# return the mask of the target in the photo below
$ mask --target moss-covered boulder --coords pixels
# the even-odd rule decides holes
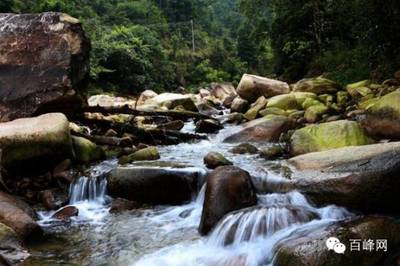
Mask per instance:
[[[86,138],[73,136],[72,138],[74,153],[75,160],[82,163],[89,163],[95,161],[100,160],[105,158],[105,153],[103,149],[91,141],[87,139]]]
[[[365,118],[362,122],[362,124],[368,133],[375,136],[388,138],[395,139],[400,139],[400,90],[397,90],[384,96],[377,100],[371,99],[368,105],[366,106],[367,110],[367,114]]]
[[[141,149],[129,155],[123,156],[119,159],[119,163],[122,164],[126,164],[135,161],[147,161],[156,160],[160,159],[160,155],[157,148],[155,147],[146,147],[148,148]]]
[[[294,86],[293,91],[298,92],[311,92],[317,94],[325,94],[336,93],[339,89],[340,91],[340,85],[337,83],[331,80],[321,77],[317,77],[315,78],[311,78],[303,79],[297,82]]]
[[[314,123],[321,119],[321,117],[329,111],[329,108],[323,104],[320,104],[309,107],[305,112],[304,117],[305,117],[307,122],[312,123]]]
[[[267,107],[272,107],[279,108],[285,110],[298,109],[299,107],[298,102],[295,96],[296,95],[290,94],[282,94],[284,95],[280,95],[272,97],[268,99]]]
[[[313,99],[317,99],[317,95],[315,93],[309,92],[302,92],[298,91],[300,92],[293,92],[291,93],[296,99],[299,106],[302,106],[305,100],[310,98]]]
[[[288,113],[284,110],[276,107],[267,107],[259,112],[259,113],[261,116],[274,115],[279,115],[286,116],[287,114]]]
[[[68,119],[62,113],[49,113],[38,117],[18,119],[13,121],[0,124],[0,148],[2,152],[1,164],[8,170],[12,172],[21,172],[31,174],[37,172],[44,172],[49,170],[64,159],[72,157],[72,149],[71,138]]]
[[[257,118],[258,115],[260,110],[264,109],[268,101],[267,100],[264,96],[262,96],[258,98],[256,102],[252,104],[250,108],[244,115],[245,118],[249,120],[253,120]]]
[[[369,87],[370,81],[368,80],[364,80],[359,82],[347,85],[346,88],[347,91],[353,98],[357,98],[365,96],[369,94],[372,94],[372,90]]]
[[[337,105],[341,107],[345,107],[347,104],[350,98],[350,96],[348,92],[344,91],[338,91],[336,95],[336,99]]]
[[[297,155],[306,153],[326,150],[348,146],[354,146],[370,144],[372,140],[366,136],[361,126],[357,122],[345,120],[340,120],[338,121],[324,123],[316,125],[310,125],[295,131],[290,140],[290,151],[291,155]]]
[[[254,75],[244,74],[242,77],[240,82],[237,88],[237,92],[240,97],[249,101],[249,102],[253,102],[261,96],[263,96],[267,98],[270,97],[282,94],[290,93],[290,86],[285,82],[280,81]]]

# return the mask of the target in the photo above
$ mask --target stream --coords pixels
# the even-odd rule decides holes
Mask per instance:
[[[113,214],[109,214],[111,198],[107,196],[105,174],[117,166],[117,159],[105,161],[91,167],[86,176],[82,176],[70,186],[70,204],[79,208],[79,216],[72,218],[72,223],[66,224],[55,221],[50,218],[54,212],[40,212],[40,224],[45,232],[45,241],[28,246],[32,255],[23,265],[144,265],[273,265],[274,251],[280,242],[312,231],[320,227],[353,215],[345,209],[332,205],[319,208],[312,206],[303,195],[295,191],[284,194],[258,194],[258,206],[232,213],[226,216],[207,237],[201,237],[197,230],[200,220],[204,197],[205,185],[199,192],[196,198],[190,203],[180,206],[158,206]],[[238,144],[229,144],[221,142],[225,137],[238,129],[235,127],[229,127],[201,142],[159,147],[162,162],[173,162],[204,169],[203,158],[209,151],[216,151],[223,154],[237,166],[247,170],[251,175],[255,183],[284,180],[283,161],[268,161],[256,155],[237,155],[229,153],[229,149]],[[193,121],[185,125],[183,131],[190,132],[194,130]],[[299,208],[299,214],[294,216],[289,208]],[[319,215],[310,218],[309,211]],[[154,162],[147,163],[154,168]]]

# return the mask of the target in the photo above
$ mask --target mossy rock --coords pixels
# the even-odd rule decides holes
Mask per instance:
[[[370,82],[369,80],[364,80],[359,82],[347,85],[346,88],[347,92],[354,98],[360,97],[361,96],[365,96],[372,93],[372,90],[369,88]]]
[[[73,136],[72,139],[74,152],[76,161],[84,163],[88,163],[100,160],[105,158],[105,153],[103,149],[91,141],[87,139],[86,138]]]
[[[323,103],[316,99],[309,98],[307,99],[303,102],[302,107],[305,111],[306,110],[310,107],[313,106],[323,105]]]
[[[388,112],[386,111],[391,110],[393,115],[396,116],[393,118],[400,118],[400,90],[397,90],[388,94],[387,94],[379,99],[377,99],[375,103],[367,108],[370,114],[371,113],[376,114]]]
[[[318,121],[321,117],[329,111],[329,108],[326,106],[322,104],[317,104],[319,105],[314,105],[309,107],[305,112],[304,116],[309,123],[314,123]]]
[[[337,83],[331,80],[321,77],[317,77],[315,78],[311,78],[303,79],[297,82],[294,86],[293,91],[298,92],[311,92],[319,95],[320,94],[325,94],[336,93],[339,89],[340,91],[340,85]]]
[[[268,107],[264,109],[259,112],[259,113],[261,116],[274,115],[281,115],[285,116],[286,114],[285,110],[275,107]]]
[[[298,109],[299,107],[296,97],[292,94],[284,94],[282,95],[275,96],[273,97],[268,99],[267,107],[272,107],[279,108],[285,110],[294,109]]]
[[[119,159],[119,163],[122,164],[126,164],[135,161],[147,161],[156,160],[160,159],[160,155],[157,148],[155,147],[148,147],[137,151],[132,154],[124,156],[123,156]]]
[[[258,115],[260,110],[264,109],[267,103],[267,99],[263,96],[262,96],[258,98],[256,102],[252,104],[250,108],[244,115],[245,118],[249,120],[253,120],[256,119]]]
[[[305,100],[310,98],[313,99],[317,99],[317,95],[315,93],[309,92],[292,92],[291,94],[295,97],[299,106],[302,106]]]
[[[316,125],[310,125],[295,131],[290,140],[290,151],[291,155],[298,155],[311,152],[322,151],[341,147],[365,145],[373,143],[371,139],[366,136],[361,126],[356,121],[340,120],[339,121],[329,122]]]
[[[349,101],[349,96],[348,92],[344,91],[339,91],[338,93],[337,91],[336,98],[337,104],[338,106],[342,106],[342,107],[346,106],[348,101]]]
[[[333,102],[333,96],[329,94],[321,94],[323,95],[319,95],[318,98],[320,101],[326,105],[334,103]]]
[[[2,152],[1,164],[8,170],[14,172],[27,172],[31,174],[35,172],[49,171],[52,167],[56,165],[61,161],[68,158],[72,158],[72,151],[71,138],[69,126],[69,122],[63,113],[50,113],[41,116],[30,118],[24,118],[0,124],[0,148]]]

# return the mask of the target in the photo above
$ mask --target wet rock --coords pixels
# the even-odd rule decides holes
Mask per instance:
[[[279,108],[283,110],[293,110],[299,109],[300,105],[299,107],[298,102],[294,94],[282,94],[284,95],[279,95],[272,97],[268,99],[267,107],[272,107]]]
[[[119,163],[122,164],[126,164],[135,161],[145,161],[156,160],[160,159],[160,156],[157,148],[155,147],[148,147],[139,150],[129,155],[123,156],[119,159]]]
[[[367,110],[367,115],[362,121],[362,125],[369,134],[375,136],[396,139],[400,139],[400,90],[397,90],[384,96],[373,103],[371,105]]]
[[[240,124],[244,119],[243,115],[240,113],[232,113],[228,115],[225,121],[225,123],[229,123]]]
[[[137,106],[140,106],[145,104],[145,102],[157,96],[158,94],[152,90],[144,90],[140,95],[138,100],[137,101]]]
[[[248,143],[243,143],[236,146],[231,149],[230,150],[231,153],[236,154],[254,154],[258,153],[258,149],[255,146]]]
[[[110,213],[120,213],[140,208],[144,205],[136,202],[120,198],[115,198],[117,199],[113,199],[111,204]]]
[[[197,112],[198,110],[196,106],[190,96],[191,95],[186,95],[171,93],[163,93],[154,97],[147,101],[146,100],[146,104],[155,104],[161,107],[165,107],[171,110],[179,106],[183,106],[184,110]]]
[[[76,161],[83,163],[88,163],[100,160],[105,158],[105,154],[103,149],[91,141],[87,139],[86,138],[73,136],[72,139],[73,146],[75,158]]]
[[[89,62],[90,42],[86,37],[78,20],[62,13],[49,12],[38,14],[0,14],[0,51],[1,57],[0,70],[0,122],[8,121],[18,118],[32,116],[40,113],[55,112],[73,113],[84,104],[82,95],[87,81],[89,70]]]
[[[38,195],[41,202],[47,210],[55,210],[60,208],[68,202],[68,196],[66,192],[61,190],[62,189],[47,189],[49,190],[40,191]]]
[[[226,98],[238,95],[233,85],[232,84],[227,82],[228,83],[212,83],[211,85],[211,89],[210,94],[223,102]]]
[[[236,243],[241,242],[254,241],[260,237],[267,237],[284,228],[286,228],[294,224],[303,224],[309,222],[314,219],[319,218],[319,215],[309,209],[303,207],[290,205],[278,205],[274,205],[250,207],[229,213],[223,217],[216,227],[213,233],[214,235],[218,234],[219,238],[223,240],[223,245],[229,245],[236,241]],[[238,235],[242,236],[239,240],[237,237]],[[225,228],[229,225],[229,228]]]
[[[240,97],[251,102],[253,102],[261,96],[268,98],[272,96],[289,93],[290,92],[290,88],[288,84],[284,82],[254,75],[244,74],[242,77],[237,89],[237,93],[238,93]]]
[[[108,191],[111,196],[115,197],[119,197],[140,203],[157,204],[179,204],[191,200],[198,190],[203,180],[204,173],[202,169],[194,168],[148,167],[150,166],[135,166],[133,167],[119,167],[110,172],[108,179]]]
[[[303,79],[299,81],[294,85],[293,90],[293,91],[298,92],[311,92],[317,94],[325,94],[336,93],[339,89],[340,91],[340,85],[333,81],[322,77],[318,77],[316,78],[311,78]]]
[[[241,129],[226,138],[225,138],[224,142],[271,142],[278,141],[281,134],[285,132],[294,127],[295,123],[291,120],[284,116],[269,115],[262,118],[257,119],[241,125]]]
[[[282,186],[291,189],[295,189],[309,196],[318,205],[334,204],[367,213],[384,213],[395,214],[400,212],[400,207],[397,203],[400,199],[400,195],[398,192],[400,181],[399,175],[400,171],[400,142],[384,143],[370,145],[349,147],[307,154],[295,157],[288,161],[290,165],[294,166],[296,170],[289,183]]]
[[[118,135],[118,134],[115,130],[111,129],[108,129],[104,135],[104,136],[109,137],[117,137]]]
[[[243,99],[240,97],[236,97],[233,101],[230,108],[231,108],[231,113],[236,113],[234,112],[240,113],[244,113],[248,110],[249,106],[249,102],[248,101]]]
[[[400,223],[388,217],[370,216],[365,217],[359,217],[319,228],[312,228],[296,236],[296,232],[282,242],[275,248],[276,252],[273,264],[278,266],[295,265],[303,266],[310,265],[320,266],[325,265],[363,265],[367,266],[380,265],[386,265],[384,263],[394,253],[398,252],[397,248],[400,244],[400,236],[398,233],[400,229]],[[333,236],[346,246],[345,254],[338,254],[326,247],[326,240]],[[381,250],[376,251],[375,243],[377,239],[382,239],[387,240],[387,251]],[[360,251],[350,251],[351,239],[361,240],[361,246]],[[362,241],[371,239],[374,243],[373,250],[369,251],[363,249]],[[386,264],[390,266],[395,264]]]
[[[215,133],[222,129],[223,129],[223,127],[217,120],[209,119],[202,119],[204,120],[200,120],[196,123],[196,127],[195,131],[199,133]]]
[[[78,216],[79,212],[79,211],[76,207],[72,206],[67,206],[54,213],[52,216],[53,219],[57,219],[63,221],[68,221],[73,217]]]
[[[210,169],[214,169],[220,166],[228,165],[232,165],[233,163],[225,158],[222,154],[215,152],[209,152],[204,158],[204,164]]]
[[[311,152],[320,151],[349,146],[365,145],[373,142],[366,136],[361,126],[357,122],[345,120],[340,120],[332,122],[323,123],[316,125],[310,125],[295,131],[290,140],[290,151],[291,155],[298,155]]]
[[[257,118],[260,110],[264,109],[268,101],[267,100],[264,96],[262,96],[258,98],[256,102],[251,105],[249,109],[244,115],[244,117],[248,120],[253,120]]]
[[[4,224],[0,223],[0,265],[18,265],[31,255],[22,247],[21,242],[14,230]]]
[[[72,151],[71,138],[69,128],[69,123],[65,115],[58,113],[51,113],[32,118],[24,118],[0,124],[0,147],[3,151],[2,164],[8,171],[18,173],[42,173],[54,168],[62,160],[72,157]]]
[[[223,112],[219,110],[212,106],[207,103],[206,103],[203,102],[196,105],[200,113],[210,116],[217,115],[221,115],[222,113]]]
[[[256,193],[249,173],[235,166],[222,166],[214,170],[207,178],[207,182],[204,202],[199,230],[202,235],[208,234],[226,213],[255,205],[257,201]]]
[[[273,160],[283,156],[284,152],[285,152],[283,148],[284,147],[282,147],[278,145],[274,145],[274,146],[263,148],[260,153],[260,155],[264,158],[268,160]]]
[[[224,107],[228,109],[231,108],[232,104],[234,100],[234,99],[238,97],[237,95],[231,95],[233,96],[226,97],[223,102],[222,104]]]
[[[173,121],[158,125],[157,127],[158,129],[169,130],[173,130],[177,131],[181,130],[184,126],[184,122],[180,120],[175,120]]]
[[[8,226],[14,230],[21,239],[25,239],[38,236],[42,233],[40,226],[35,222],[33,218],[34,212],[28,205],[10,195],[0,191],[0,222]]]

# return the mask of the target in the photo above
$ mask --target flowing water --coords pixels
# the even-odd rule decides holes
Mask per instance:
[[[79,215],[68,224],[61,224],[51,219],[52,212],[40,213],[41,223],[46,232],[46,241],[30,246],[32,256],[25,265],[160,265],[264,265],[273,264],[274,251],[280,242],[353,215],[344,209],[336,206],[327,206],[323,208],[314,208],[303,195],[295,191],[283,194],[274,193],[258,195],[258,205],[253,207],[229,214],[220,222],[208,237],[201,237],[197,231],[203,205],[205,185],[199,192],[197,197],[194,201],[182,206],[158,206],[130,211],[119,214],[109,214],[109,200],[107,196],[105,174],[118,165],[116,159],[101,163],[89,169],[88,174],[76,180],[70,187],[70,204],[79,208]],[[225,155],[236,165],[248,171],[258,185],[274,182],[285,182],[282,171],[282,161],[269,162],[256,155],[232,155],[228,150],[238,144],[228,144],[221,142],[225,137],[239,129],[232,127],[223,130],[218,134],[200,142],[160,147],[161,160],[204,168],[203,158],[209,151],[217,151]],[[188,123],[184,129],[188,133],[194,129],[193,123]]]

